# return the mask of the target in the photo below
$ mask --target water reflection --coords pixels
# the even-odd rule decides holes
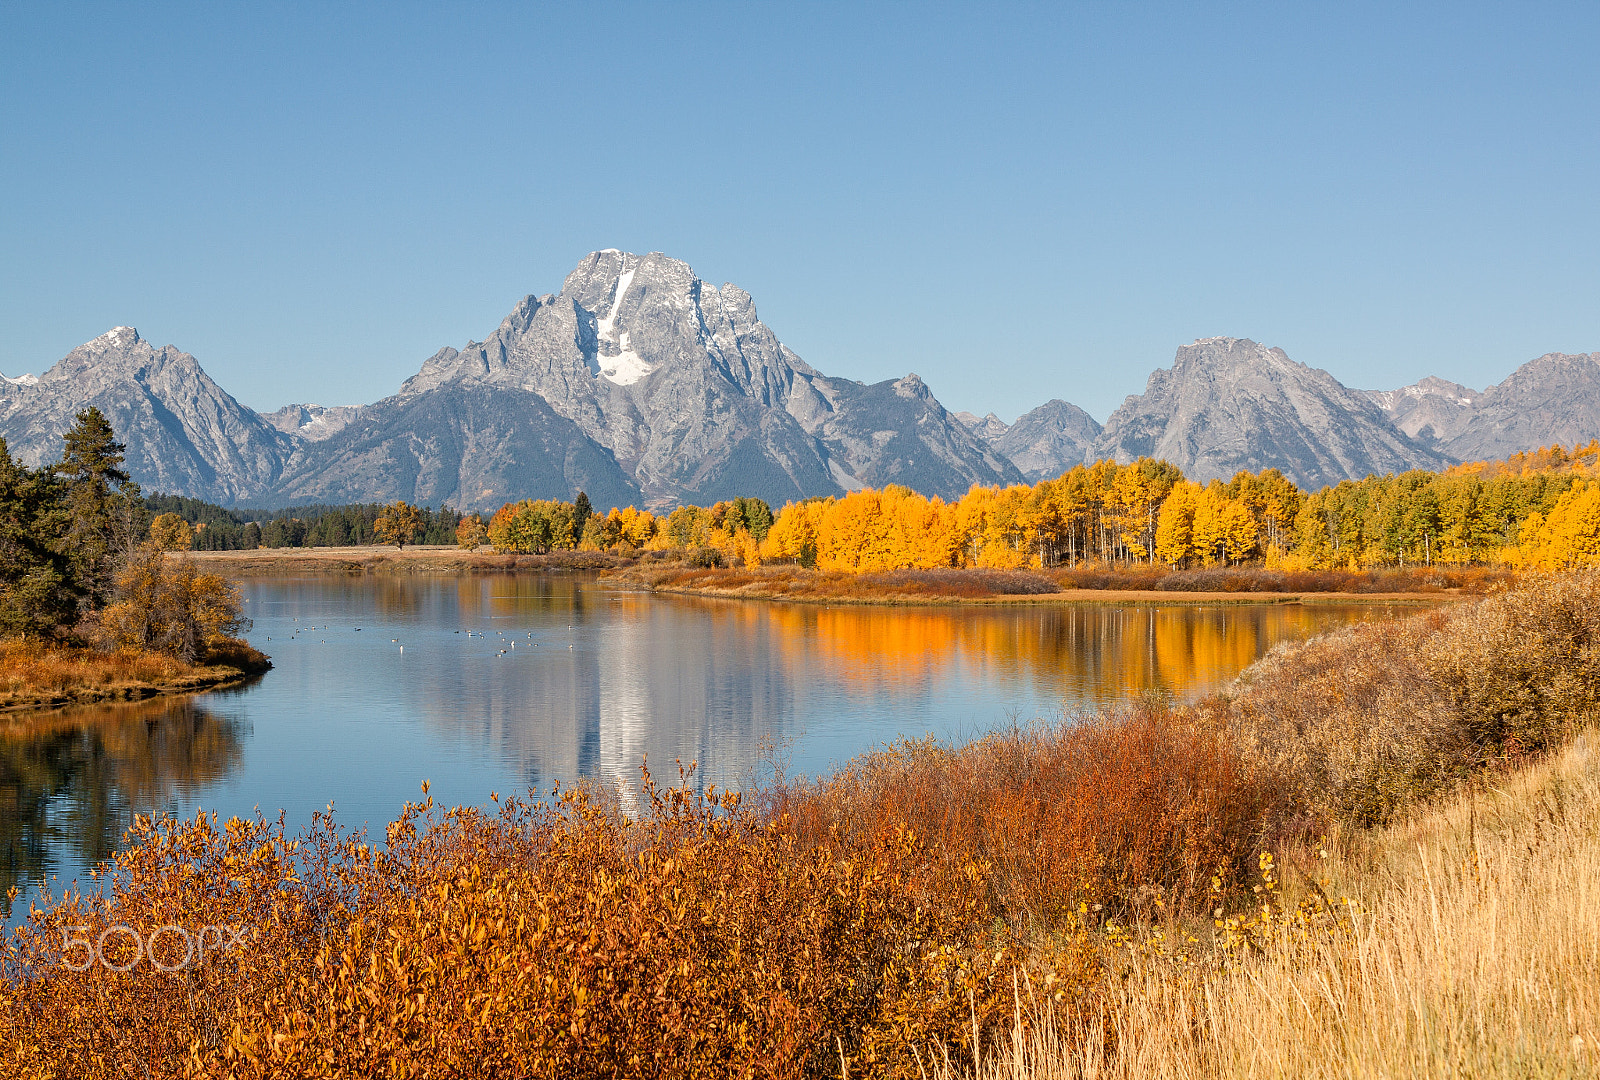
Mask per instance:
[[[961,736],[1016,715],[1025,718],[1122,700],[1153,689],[1183,697],[1219,688],[1274,644],[1375,613],[1364,605],[1102,606],[888,607],[773,604],[609,591],[582,580],[548,577],[493,580],[462,578],[453,583],[454,613],[463,625],[493,625],[493,640],[518,638],[522,651],[496,655],[490,672],[473,662],[470,649],[428,683],[422,703],[431,723],[455,736],[479,739],[533,787],[573,776],[598,777],[631,789],[643,756],[654,762],[698,761],[703,782],[740,783],[773,741],[796,740],[796,765],[813,774],[900,733]]]
[[[578,575],[427,575],[259,578],[242,583],[254,623],[250,639],[274,658],[275,670],[239,692],[75,712],[0,728],[0,836],[6,845],[0,886],[75,874],[114,851],[134,812],[286,815],[293,829],[330,804],[348,825],[387,823],[426,778],[440,802],[483,804],[492,789],[509,794],[587,776],[636,791],[642,758],[670,778],[675,760],[698,762],[698,783],[743,784],[774,744],[789,744],[792,769],[812,775],[899,735],[963,737],[1006,722],[1116,701],[1151,689],[1184,696],[1218,687],[1277,642],[1378,613],[1369,605],[877,607],[775,604],[629,593]]]
[[[241,760],[241,733],[237,722],[218,717],[194,700],[153,699],[148,702],[89,710],[77,709],[29,719],[0,722],[0,894],[14,886],[37,885],[42,878],[96,863],[116,850],[135,813],[180,811],[208,785],[237,768]]]

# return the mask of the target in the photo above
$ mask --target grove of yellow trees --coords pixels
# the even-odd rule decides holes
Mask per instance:
[[[711,562],[752,566],[777,559],[835,571],[868,572],[946,567],[1043,568],[1084,564],[1164,564],[1173,568],[1227,566],[1256,561],[1285,571],[1494,562],[1529,568],[1600,564],[1600,478],[1600,444],[1544,448],[1502,462],[1459,465],[1441,473],[1418,471],[1348,482],[1305,493],[1274,468],[1199,485],[1169,463],[1145,457],[1129,464],[1101,461],[1031,485],[974,488],[950,503],[897,485],[790,503],[775,514],[760,499],[733,499],[708,507],[680,506],[664,516],[631,507],[590,514],[588,505],[529,500],[501,507],[488,527],[488,539],[501,551],[682,549],[716,553]]]

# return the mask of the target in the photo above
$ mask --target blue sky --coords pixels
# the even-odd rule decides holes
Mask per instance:
[[[1255,337],[1356,386],[1390,387],[1436,373],[1482,388],[1542,352],[1600,350],[1600,5],[531,5],[1,5],[0,28],[0,371],[38,371],[117,323],[193,353],[223,386],[252,407],[370,401],[391,392],[439,346],[485,337],[523,294],[552,292],[583,254],[602,247],[663,251],[752,292],[764,321],[814,367],[869,382],[917,371],[948,407],[1013,416],[1053,396],[1077,402],[1102,419],[1186,341],[1218,334]]]

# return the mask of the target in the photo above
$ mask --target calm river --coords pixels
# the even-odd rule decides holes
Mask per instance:
[[[285,814],[293,829],[330,804],[346,824],[372,823],[378,833],[427,778],[440,802],[483,804],[492,792],[519,793],[584,776],[636,789],[643,758],[659,779],[677,778],[675,761],[698,762],[698,782],[737,786],[776,755],[794,772],[814,774],[900,735],[964,738],[1009,721],[1045,717],[1155,689],[1183,696],[1220,686],[1275,643],[1379,613],[1373,605],[832,607],[659,596],[611,589],[581,575],[270,577],[243,581],[252,642],[272,656],[276,669],[242,689],[0,722],[0,892],[15,882],[31,893],[43,875],[57,888],[115,850],[134,813]]]

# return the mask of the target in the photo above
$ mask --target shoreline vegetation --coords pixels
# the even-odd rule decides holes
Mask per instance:
[[[194,552],[190,557],[198,564],[225,567],[229,574],[374,573],[593,571],[614,585],[660,592],[715,597],[840,604],[1163,603],[1425,602],[1481,593],[1513,579],[1512,571],[1493,568],[1388,568],[1310,572],[1277,572],[1255,567],[1177,571],[1164,566],[1114,567],[1086,566],[1071,571],[930,569],[861,574],[808,568],[789,562],[748,568],[696,565],[695,550],[617,551],[550,551],[543,554],[507,553],[436,546],[415,546],[402,549],[390,547],[300,548]]]
[[[0,712],[54,708],[65,704],[138,699],[158,694],[191,692],[237,682],[271,668],[270,659],[235,636],[249,625],[238,590],[219,575],[203,572],[188,554],[195,530],[177,514],[150,516],[139,489],[122,467],[125,451],[104,415],[92,407],[77,414],[59,462],[33,470],[16,460],[0,438]]]
[[[1600,572],[1526,575],[1435,610],[1361,623],[1274,649],[1225,692],[1191,705],[1156,699],[996,731],[967,744],[902,739],[816,779],[771,772],[734,793],[696,787],[690,765],[664,786],[646,776],[638,799],[591,785],[493,799],[489,809],[412,803],[376,838],[321,817],[297,835],[277,820],[138,819],[125,850],[96,876],[105,891],[46,898],[0,946],[0,1070],[13,1075],[122,1076],[130,1067],[168,1076],[730,1077],[1165,1077],[1405,1075],[1584,1076],[1600,1066],[1600,755]],[[235,948],[190,965],[172,933],[141,963],[122,926],[147,935],[160,926],[245,928]],[[104,964],[65,965],[68,939],[98,940]]]
[[[122,648],[107,652],[85,647],[51,646],[40,642],[0,641],[0,714],[15,714],[97,702],[141,700],[152,696],[190,693],[232,685],[271,670],[271,659],[242,640],[229,638],[213,643],[203,661],[192,664],[159,652]]]

